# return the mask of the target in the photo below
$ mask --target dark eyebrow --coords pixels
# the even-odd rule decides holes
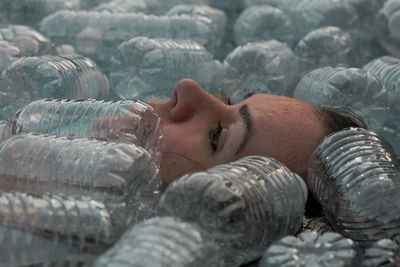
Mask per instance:
[[[246,144],[251,134],[252,127],[253,123],[253,120],[248,108],[247,104],[244,105],[239,108],[239,113],[245,125],[245,133],[241,142],[236,152],[235,153],[236,156],[240,151]]]

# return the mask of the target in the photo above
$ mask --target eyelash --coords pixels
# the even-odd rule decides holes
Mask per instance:
[[[214,152],[217,150],[219,138],[222,131],[222,127],[221,122],[220,120],[216,129],[210,131],[208,135],[210,144]]]

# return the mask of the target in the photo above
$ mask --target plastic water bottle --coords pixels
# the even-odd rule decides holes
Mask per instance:
[[[386,56],[384,57],[377,58],[371,61],[362,68],[379,78],[382,83],[387,90],[388,91],[389,107],[384,123],[383,127],[377,130],[385,139],[389,141],[398,155],[400,155],[400,123],[398,119],[398,115],[400,110],[400,59],[393,57]]]
[[[365,267],[388,266],[395,266],[399,264],[400,258],[400,247],[398,243],[390,239],[382,239],[374,244],[372,247],[367,249],[364,254],[364,258],[362,262],[362,266]]]
[[[356,68],[328,67],[316,69],[307,74],[301,79],[296,88],[293,95],[296,98],[304,101],[318,107],[341,109],[350,109],[365,121],[369,129],[377,130],[381,128],[386,115],[389,103],[388,95],[387,91],[380,81],[374,76],[364,70]]]
[[[333,66],[349,67],[353,65],[356,60],[353,49],[353,41],[350,34],[341,30],[340,28],[328,26],[326,27],[314,30],[307,34],[303,39],[299,41],[294,50],[299,62],[302,73],[307,73],[314,69],[328,66],[335,67]]]
[[[18,25],[9,25],[6,27],[0,27],[0,40],[7,41],[11,43],[15,46],[19,48],[20,52],[19,56],[38,56],[53,53],[53,46],[51,41],[46,37],[42,34],[37,31],[33,28],[28,26]],[[18,1],[12,1],[15,2],[20,2]]]
[[[159,8],[160,8],[158,0],[122,0],[114,0],[112,1],[106,2],[95,7],[91,9],[97,11],[108,11],[114,13],[123,13],[130,12],[134,13],[136,12],[140,12],[148,14],[152,14],[158,12]]]
[[[37,133],[50,134],[60,136],[94,138],[102,140],[115,141],[123,141],[130,142],[142,147],[151,152],[155,160],[158,162],[162,148],[162,132],[159,116],[154,112],[152,107],[138,100],[107,101],[85,100],[67,100],[43,99],[30,103],[18,111],[10,121],[11,135],[26,133]]]
[[[4,119],[8,119],[17,109],[30,102],[42,98],[58,98],[81,99],[86,98],[105,99],[109,92],[109,86],[108,79],[91,59],[76,55],[54,56],[31,57],[25,57],[17,60],[10,64],[0,77],[1,91],[7,101],[0,106],[0,114]]]
[[[72,196],[88,195],[94,199],[106,202],[123,202],[127,205],[137,205],[144,198],[146,193],[153,195],[158,188],[160,182],[157,165],[146,150],[133,144],[118,142],[105,142],[80,138],[73,139],[65,137],[46,136],[31,134],[24,134],[11,137],[0,144],[0,185],[1,191],[16,192],[25,192],[30,194],[41,195],[48,192]],[[158,197],[154,194],[153,198]]]
[[[168,217],[155,217],[138,224],[126,232],[115,245],[104,254],[96,260],[93,266],[99,267],[104,266],[118,266],[122,267],[137,266],[171,266],[190,267],[213,266],[217,267],[224,266],[219,254],[219,247],[207,237],[201,229],[194,224],[183,222],[176,218]]]
[[[379,34],[380,43],[386,50],[394,56],[398,56],[400,52],[399,46],[400,44],[400,0],[387,0],[377,16],[377,21],[375,22],[379,25],[379,29],[378,36]]]
[[[290,48],[285,44],[274,40],[269,41],[249,43],[238,47],[228,55],[224,61],[224,69],[225,73],[222,83],[222,88],[230,95],[233,102],[240,102],[248,93],[265,93],[289,96],[293,91],[299,78],[299,70],[296,57]]]
[[[20,49],[11,43],[7,41],[0,41],[0,74],[5,69],[6,69],[9,64],[14,61],[18,59],[20,53]]]
[[[202,46],[190,40],[150,39],[146,37],[137,37],[123,43],[118,47],[120,54],[114,61],[117,62],[115,70],[110,75],[110,80],[117,93],[123,99],[138,98],[146,100],[153,97],[164,98],[168,98],[172,94],[172,90],[177,82],[183,78],[190,78],[196,81],[206,88],[210,88],[217,79],[221,76],[222,68],[222,64],[218,61],[213,59],[212,55]]]
[[[319,234],[322,234],[326,232],[332,232],[333,230],[327,219],[323,216],[312,217],[308,217],[304,216],[303,218],[303,222],[301,232],[315,232]]]
[[[268,248],[258,266],[260,267],[279,266],[285,267],[292,266],[336,266],[351,267],[360,265],[362,256],[360,251],[351,239],[347,239],[337,233],[329,232],[320,235],[315,232],[309,232],[307,233],[301,233],[297,238],[293,236],[287,236],[276,242]]]
[[[41,23],[41,31],[53,41],[58,44],[64,43],[73,45],[77,50],[77,52],[91,57],[96,60],[99,64],[107,66],[109,58],[115,54],[117,46],[123,42],[139,36],[146,36],[150,38],[158,38],[189,39],[197,42],[207,48],[212,46],[214,41],[212,31],[211,21],[185,15],[179,16],[160,16],[148,15],[141,13],[114,13],[90,11],[59,11],[45,18]]]
[[[222,249],[220,253],[223,257],[226,266],[238,266],[260,257],[267,246],[277,239],[289,234],[295,234],[300,227],[304,213],[304,208],[307,195],[307,189],[303,181],[298,175],[291,172],[282,164],[274,159],[257,156],[250,156],[228,164],[219,165],[202,172],[184,175],[169,186],[164,193],[159,203],[159,214],[178,217],[183,220],[196,223],[210,234],[211,238],[215,239]]]
[[[359,243],[363,247],[368,247],[380,239],[389,238],[398,233],[400,225],[400,207],[399,203],[400,195],[400,175],[398,159],[390,147],[385,143],[373,132],[360,128],[348,128],[327,137],[317,148],[310,159],[308,175],[309,188],[321,205],[327,218],[335,230]]]
[[[4,193],[0,194],[0,224],[2,228],[9,227],[9,230],[14,231],[19,229],[31,232],[34,234],[33,240],[27,237],[27,232],[24,239],[15,241],[9,240],[5,243],[0,243],[2,254],[1,261],[10,260],[25,260],[29,265],[42,262],[33,262],[28,259],[22,259],[18,256],[34,254],[42,254],[49,256],[48,253],[43,253],[48,248],[56,254],[50,255],[51,259],[56,255],[64,257],[69,256],[79,257],[80,253],[92,255],[98,255],[105,251],[122,233],[125,229],[119,228],[114,222],[112,215],[104,204],[84,197],[80,198],[67,198],[54,195],[51,196],[35,197],[16,192],[18,193]],[[41,236],[44,243],[35,244],[45,246],[30,246],[32,241],[40,240]],[[16,266],[15,262],[6,262],[4,266]],[[3,255],[3,251],[9,251],[11,255],[7,253],[7,256]],[[49,260],[47,257],[40,260],[45,262]],[[65,255],[68,253],[77,253],[74,255]],[[20,248],[26,248],[27,252]]]
[[[235,22],[234,27],[234,36],[236,45],[243,45],[249,42],[268,40],[276,40],[287,43],[291,47],[295,46],[296,41],[293,30],[292,22],[289,16],[279,9],[268,5],[259,5],[255,6],[250,6],[242,12]]]

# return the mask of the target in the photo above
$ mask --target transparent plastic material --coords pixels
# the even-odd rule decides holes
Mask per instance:
[[[302,40],[300,40],[294,50],[299,62],[302,73],[306,73],[314,69],[328,66],[333,67],[338,66],[345,67],[354,66],[356,61],[353,49],[353,41],[350,34],[341,30],[339,27],[332,27],[328,27],[320,28],[312,31],[305,36]]]
[[[315,232],[309,232],[307,233],[301,233],[297,238],[293,236],[287,236],[276,242],[268,248],[258,266],[261,267],[280,266],[284,267],[293,266],[340,266],[347,267],[360,266],[362,256],[360,251],[351,239],[347,239],[337,233],[329,232],[320,235]]]
[[[0,144],[0,191],[24,192],[36,195],[42,195],[49,192],[71,196],[79,196],[84,195],[89,196],[93,199],[109,203],[113,202],[118,204],[122,202],[129,207],[144,205],[151,205],[144,200],[150,198],[156,199],[160,180],[157,167],[150,155],[146,150],[133,144],[101,141],[85,139],[37,135],[31,134],[12,136]],[[154,207],[149,206],[149,212],[153,211]],[[137,211],[131,210],[132,214]]]
[[[173,216],[196,223],[206,231],[221,247],[221,254],[225,261],[226,266],[235,266],[252,261],[261,256],[266,247],[275,240],[289,234],[294,234],[300,228],[307,196],[307,190],[302,178],[288,170],[284,165],[273,159],[256,156],[250,156],[231,163],[217,166],[202,172],[184,175],[169,186],[162,196],[159,206],[159,214]]]
[[[285,44],[272,39],[271,41],[249,43],[238,47],[231,52],[226,58],[224,62],[224,69],[225,73],[222,82],[222,87],[231,97],[234,103],[240,102],[248,93],[265,93],[289,96],[291,95],[296,85],[299,78],[299,70],[296,57],[290,48]]]
[[[102,99],[106,98],[109,92],[109,86],[108,79],[91,59],[77,55],[54,56],[48,55],[39,57],[24,57],[17,60],[10,64],[0,77],[1,93],[5,103],[0,103],[0,118],[7,119],[11,117],[17,109],[30,102],[42,98],[57,98],[80,99],[87,98]]]
[[[363,119],[369,129],[377,130],[381,128],[387,112],[389,103],[388,92],[379,80],[374,76],[364,70],[355,68],[329,67],[323,67],[310,72],[303,77],[298,84],[293,94],[294,98],[302,100],[318,107],[329,108],[340,110],[349,109]]]
[[[319,234],[322,234],[326,232],[332,232],[333,230],[329,222],[324,216],[312,217],[306,217],[306,215],[303,219],[302,227],[301,232],[315,232]]]
[[[138,224],[126,232],[114,246],[104,254],[98,258],[94,265],[98,267],[105,266],[118,266],[123,267],[138,266],[136,267],[159,266],[200,267],[205,266],[221,267],[224,266],[219,254],[219,247],[207,237],[199,227],[193,224],[183,222],[176,218],[168,217],[155,217]]]
[[[64,257],[70,259],[74,257],[78,258],[81,254],[98,255],[105,251],[120,235],[122,230],[114,225],[113,219],[104,204],[87,198],[74,199],[57,196],[44,196],[40,198],[34,197],[21,193],[1,193],[0,198],[0,208],[1,240],[3,234],[22,238],[18,240],[10,239],[6,242],[0,242],[2,254],[0,261],[5,266],[16,266],[19,260],[27,265],[43,263],[55,258],[55,256]],[[54,253],[48,257],[48,249]],[[3,255],[4,251],[10,252]],[[56,260],[61,261],[61,257]]]
[[[384,5],[379,12],[377,16],[377,23],[379,26],[379,37],[380,43],[385,49],[388,52],[394,56],[398,56],[400,52],[400,26],[399,28],[400,22],[400,1],[396,0],[387,0]]]
[[[0,143],[9,137],[10,137],[10,130],[8,128],[9,126],[7,121],[1,120],[0,121]]]
[[[110,76],[110,80],[119,96],[125,99],[137,97],[137,98],[147,100],[154,97],[161,98],[169,98],[176,83],[183,78],[190,78],[201,84],[205,88],[210,88],[213,84],[221,75],[222,67],[220,62],[213,59],[212,55],[202,46],[190,40],[152,39],[145,37],[137,37],[123,43],[118,47],[120,56],[115,58],[116,65],[115,69]]]
[[[115,0],[111,1],[108,1],[97,6],[91,9],[97,11],[107,11],[113,13],[125,13],[127,12],[132,13],[139,12],[148,14],[152,14],[158,12],[159,8],[160,8],[158,0],[129,0],[131,1],[123,0]]]
[[[400,155],[400,122],[398,118],[400,111],[400,59],[393,57],[387,56],[377,58],[371,61],[362,68],[378,78],[382,83],[388,92],[389,108],[384,122],[383,127],[377,130],[379,134],[380,134],[389,141],[398,155]]]
[[[100,140],[117,141],[124,141],[133,143],[146,149],[151,152],[155,161],[159,162],[163,145],[162,140],[162,129],[160,123],[160,119],[151,106],[138,100],[105,101],[87,100],[68,100],[42,99],[31,103],[19,110],[9,122],[12,135],[33,132],[61,136],[95,138]]]
[[[7,41],[0,41],[0,73],[12,62],[18,59],[20,53],[20,49],[11,43]]]
[[[160,8],[159,14],[164,14],[168,12],[171,9],[178,5],[209,5],[212,0],[156,0],[159,2]]]
[[[359,243],[363,247],[367,247],[381,239],[391,237],[397,233],[400,226],[400,174],[398,160],[390,146],[382,141],[375,133],[361,128],[349,128],[330,135],[317,147],[310,160],[308,175],[309,188],[321,205],[326,217],[335,230]]]
[[[41,31],[54,42],[58,44],[63,43],[74,45],[78,53],[91,57],[99,64],[106,67],[109,62],[109,58],[115,54],[117,46],[123,42],[139,36],[145,36],[153,38],[189,39],[207,47],[211,47],[216,37],[213,35],[211,21],[198,18],[186,15],[178,16],[160,16],[148,15],[141,13],[117,13],[89,11],[59,11],[45,18],[41,23]]]
[[[364,254],[364,258],[362,264],[363,267],[391,266],[396,267],[400,261],[400,247],[398,243],[389,239],[382,239],[376,243],[370,248],[366,250]]]

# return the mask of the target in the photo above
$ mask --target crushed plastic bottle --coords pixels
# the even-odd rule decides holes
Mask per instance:
[[[60,136],[94,138],[101,140],[114,141],[123,141],[130,142],[142,147],[151,152],[155,161],[159,163],[162,146],[162,132],[159,116],[154,112],[152,107],[138,100],[104,101],[97,101],[92,99],[84,100],[71,100],[41,99],[33,102],[20,109],[9,122],[11,135],[26,133],[40,133]]]
[[[400,60],[394,57],[384,56],[373,60],[366,64],[363,68],[370,73],[380,79],[380,80],[388,92],[389,108],[383,125],[384,126],[377,130],[377,132],[390,142],[397,154],[400,155],[400,123],[398,119],[398,115],[400,111]]]
[[[333,230],[327,219],[323,216],[312,217],[308,217],[304,216],[303,221],[301,232],[315,232],[319,234],[322,234],[326,232],[333,232]]]
[[[0,74],[5,69],[6,69],[9,64],[14,61],[17,60],[20,55],[20,51],[18,47],[7,41],[0,41]]]
[[[299,77],[299,70],[296,57],[290,48],[285,44],[275,40],[250,43],[238,47],[230,53],[224,61],[224,75],[222,83],[222,87],[226,93],[230,96],[234,103],[240,102],[248,93],[266,93],[279,95],[290,96],[295,88]]]
[[[11,192],[24,192],[36,195],[42,195],[49,192],[71,196],[78,196],[85,195],[97,200],[107,203],[114,202],[118,204],[122,202],[130,206],[140,206],[146,197],[146,193],[151,194],[153,198],[157,197],[156,192],[160,184],[160,179],[158,175],[158,169],[150,154],[144,149],[133,144],[118,142],[105,142],[80,138],[72,139],[65,137],[46,136],[31,134],[12,136],[0,144],[0,191]],[[154,206],[148,208],[154,210]],[[131,213],[136,212],[132,209]]]
[[[310,159],[308,178],[309,188],[321,205],[325,215],[334,229],[345,236],[354,240],[362,247],[368,247],[380,239],[389,238],[398,233],[400,226],[400,180],[398,179],[400,175],[398,159],[389,145],[381,140],[374,132],[359,128],[349,128],[333,134],[326,138],[317,148]]]
[[[10,64],[0,77],[1,92],[6,99],[5,103],[0,106],[0,118],[8,119],[17,109],[30,102],[42,98],[57,98],[80,99],[88,98],[101,99],[105,99],[109,92],[109,86],[108,79],[91,59],[77,55],[53,56],[48,55],[39,57],[24,57],[17,60]]]
[[[333,108],[339,110],[350,109],[361,118],[366,123],[368,128],[375,130],[381,128],[386,115],[389,103],[388,92],[379,80],[368,72],[364,70],[356,68],[328,67],[323,67],[310,72],[303,77],[298,84],[293,94],[294,98],[299,99],[321,108]]]
[[[393,267],[397,266],[400,261],[400,247],[398,243],[390,239],[382,239],[374,244],[374,245],[366,250],[364,254],[364,258],[362,263],[362,267],[368,267],[393,266]]]
[[[9,227],[7,235],[19,236],[15,233],[18,229],[28,231],[33,234],[29,236],[26,232],[22,236],[22,240],[9,240],[5,243],[0,243],[1,248],[5,246],[10,253],[6,256],[2,253],[1,262],[8,260],[12,262],[4,262],[5,266],[13,266],[17,265],[15,261],[24,261],[30,265],[34,263],[40,263],[49,261],[49,258],[42,258],[40,262],[36,254],[49,255],[43,252],[48,248],[55,253],[50,259],[57,255],[63,257],[71,258],[71,256],[78,258],[81,254],[98,255],[105,251],[122,233],[125,229],[119,227],[114,221],[112,215],[104,204],[84,197],[76,199],[53,195],[52,196],[34,197],[26,194],[18,193],[4,193],[0,194],[0,224],[3,230],[1,233],[4,234],[5,227]],[[32,260],[28,258],[22,258],[23,254],[26,257],[30,255],[35,256]],[[35,242],[39,246],[30,246],[32,242]],[[25,247],[28,251],[21,250],[21,247]],[[68,253],[77,253],[73,255]]]
[[[194,224],[183,222],[176,218],[168,217],[155,217],[138,224],[126,232],[114,246],[104,254],[98,258],[94,264],[95,267],[108,266],[118,266],[123,267],[136,266],[140,267],[151,266],[169,266],[192,267],[211,266],[220,267],[224,266],[219,254],[219,247],[209,239],[199,227]]]
[[[123,99],[136,98],[147,100],[154,97],[163,98],[169,98],[176,83],[183,78],[190,78],[201,84],[205,88],[210,88],[221,75],[222,69],[222,64],[218,61],[213,59],[212,55],[202,46],[190,40],[150,39],[146,37],[137,37],[123,43],[118,47],[119,51],[119,56],[115,58],[116,65],[115,70],[110,75],[110,81],[118,95]]]
[[[326,27],[314,30],[309,33],[301,40],[298,43],[294,50],[294,52],[297,56],[300,67],[302,73],[307,73],[314,69],[328,66],[333,67],[337,66],[346,67],[352,66],[356,60],[353,49],[353,42],[350,34],[341,30],[340,28],[328,26]]]
[[[197,17],[192,17],[187,15],[177,16],[157,16],[140,13],[117,13],[89,11],[59,11],[45,18],[41,23],[41,31],[58,45],[63,43],[72,45],[76,48],[77,52],[93,58],[105,71],[110,57],[115,54],[117,46],[123,42],[139,36],[145,36],[153,38],[190,39],[208,48],[213,46],[214,39],[211,22]]]
[[[360,251],[351,239],[347,239],[337,233],[329,232],[320,235],[315,232],[309,232],[305,233],[301,233],[297,238],[293,236],[287,236],[276,242],[268,248],[260,262],[259,267],[270,267],[280,266],[284,267],[293,266],[336,266],[351,267],[360,265],[362,256]]]
[[[202,172],[184,175],[169,186],[164,193],[160,201],[158,214],[177,217],[183,220],[196,223],[210,234],[211,238],[215,239],[221,248],[221,254],[224,259],[226,266],[235,266],[252,261],[261,256],[266,247],[277,239],[289,234],[295,234],[300,227],[304,212],[304,208],[307,195],[307,189],[303,181],[298,175],[293,173],[282,164],[274,159],[257,156],[250,156],[228,164],[219,165]]]
[[[143,13],[150,14],[156,13],[159,9],[160,5],[158,0],[115,0],[103,3],[91,9],[97,11],[108,11],[112,13],[124,13],[128,12],[132,13],[139,12]]]

